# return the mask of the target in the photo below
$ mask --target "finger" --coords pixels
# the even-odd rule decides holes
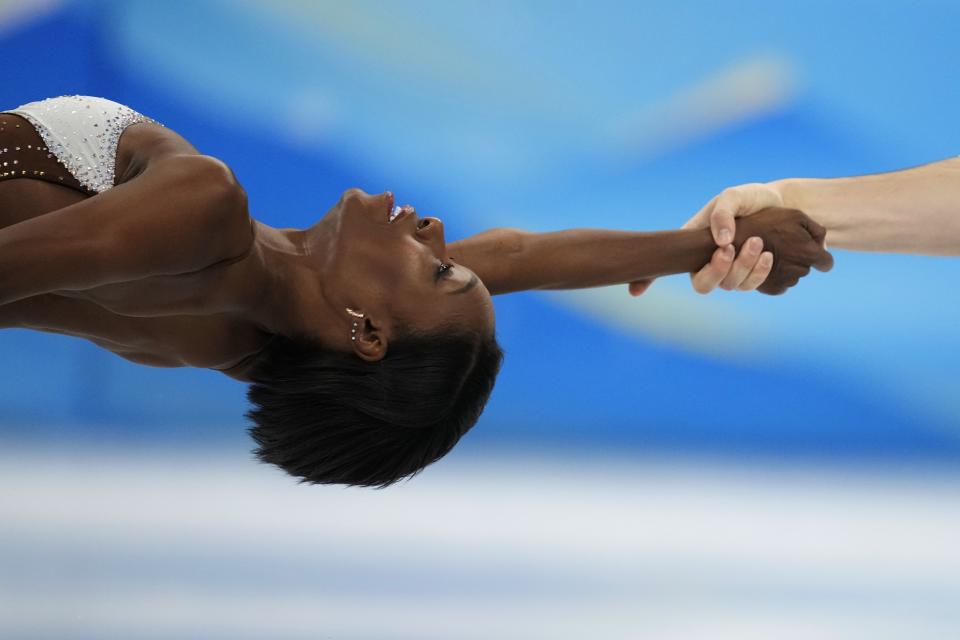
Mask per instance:
[[[706,294],[713,290],[726,276],[732,265],[735,252],[732,246],[728,246],[715,250],[710,262],[698,272],[692,276],[692,281],[693,287],[698,293]]]
[[[830,253],[824,249],[818,255],[813,264],[816,269],[822,272],[828,272],[834,267],[834,259],[831,253]]]
[[[765,294],[774,296],[781,295],[786,292],[788,287],[781,283],[774,285],[765,284],[758,288],[758,291]]]
[[[810,273],[810,266],[795,264],[797,265],[789,265],[781,269],[780,278],[781,282],[789,288],[794,286],[804,277]]]
[[[773,254],[769,250],[761,253],[756,265],[747,277],[737,288],[742,291],[751,291],[757,289],[766,279],[772,270],[773,262]]]
[[[650,279],[644,279],[631,282],[628,288],[630,295],[636,297],[641,295],[647,291],[654,281],[651,277]]]
[[[750,237],[741,247],[740,252],[727,275],[720,284],[721,288],[730,291],[735,289],[748,277],[750,273],[757,264],[763,245],[762,239],[758,237]]]
[[[814,220],[810,219],[806,226],[806,227],[811,236],[819,243],[823,244],[825,242],[826,228],[821,225]]]

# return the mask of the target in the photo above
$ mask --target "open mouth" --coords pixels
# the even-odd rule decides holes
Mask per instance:
[[[410,205],[405,205],[392,207],[388,217],[388,223],[392,223],[406,215],[415,213],[415,209]]]

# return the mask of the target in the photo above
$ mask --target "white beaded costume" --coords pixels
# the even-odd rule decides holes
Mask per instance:
[[[57,97],[29,103],[0,113],[17,115],[28,120],[46,145],[42,148],[37,145],[19,145],[12,149],[7,146],[0,151],[1,177],[41,177],[49,180],[45,171],[28,168],[31,155],[14,157],[11,152],[37,151],[49,158],[54,157],[85,190],[96,194],[114,186],[114,176],[117,147],[120,136],[126,127],[141,122],[157,122],[124,105],[99,97],[74,95]],[[11,125],[3,124],[8,130]]]

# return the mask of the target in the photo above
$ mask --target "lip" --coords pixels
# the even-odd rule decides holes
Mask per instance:
[[[386,191],[384,195],[385,195],[387,214],[387,218],[389,221],[389,217],[394,207],[394,195],[391,191]]]

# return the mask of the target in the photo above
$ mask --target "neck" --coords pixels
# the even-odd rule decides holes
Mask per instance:
[[[325,290],[325,256],[329,254],[322,220],[308,229],[285,228],[280,229],[255,221],[256,233],[248,267],[245,271],[240,315],[245,320],[255,324],[268,333],[284,335],[306,334],[323,341],[325,336],[337,335],[337,331],[342,331],[336,311]]]

